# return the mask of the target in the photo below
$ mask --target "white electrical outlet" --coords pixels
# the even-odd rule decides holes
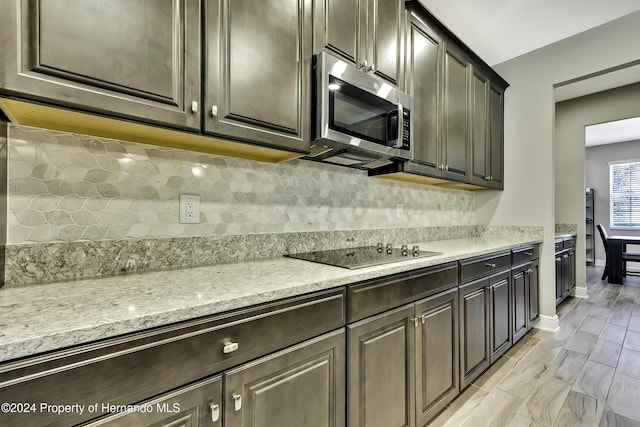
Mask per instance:
[[[451,218],[453,219],[457,219],[458,215],[458,210],[455,208],[454,207],[451,211]]]
[[[181,194],[179,197],[179,223],[184,224],[196,224],[200,223],[200,195],[191,195]]]
[[[400,220],[404,219],[404,217],[403,204],[399,203],[397,203],[396,206],[396,219]]]

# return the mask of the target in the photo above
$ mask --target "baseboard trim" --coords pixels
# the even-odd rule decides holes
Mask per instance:
[[[586,287],[575,287],[573,296],[577,298],[588,299],[589,297],[588,291]]]
[[[560,329],[559,322],[559,318],[557,315],[551,316],[539,315],[539,319],[533,326],[534,328],[556,333]]]

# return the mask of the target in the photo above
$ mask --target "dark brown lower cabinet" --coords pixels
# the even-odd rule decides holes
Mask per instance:
[[[512,344],[511,323],[511,275],[510,270],[490,277],[489,298],[490,307],[489,312],[490,320],[489,324],[490,330],[491,354],[491,364],[495,362],[504,352],[510,348]]]
[[[528,299],[528,321],[527,330],[531,330],[534,323],[539,317],[539,260],[535,259],[531,264],[528,273],[528,287],[527,291]]]
[[[384,427],[389,426],[423,426],[459,394],[458,323],[458,289],[454,288],[424,299],[355,323],[348,326],[348,426]]]
[[[347,326],[347,335],[349,359],[347,369],[348,401],[347,417],[349,426],[365,427],[409,427],[415,426],[414,417],[415,404],[412,391],[414,386],[413,363],[415,333],[414,304],[409,304],[366,319]]]
[[[531,262],[515,267],[512,271],[513,294],[512,303],[512,314],[513,312],[512,324],[513,344],[520,340],[528,331],[532,329],[533,325],[539,316],[538,289],[538,280],[539,260],[535,259]]]
[[[527,282],[529,276],[530,264],[525,264],[512,270],[512,280],[513,288],[512,311],[513,314],[512,329],[513,342],[514,344],[524,336],[528,330],[528,324],[529,320],[528,311],[528,292],[530,288]]]
[[[512,346],[511,322],[511,272],[507,270],[460,286],[460,388],[463,389],[473,381]]]
[[[575,237],[564,237],[556,239],[555,244],[556,249],[555,254],[556,278],[556,306],[560,303],[570,295],[571,295],[576,286],[576,268],[575,245]]]
[[[280,426],[345,427],[345,332],[341,329],[257,360],[224,373],[224,427],[263,427]]]
[[[88,427],[119,427],[142,426],[167,427],[222,427],[221,407],[222,391],[222,376],[215,377],[184,387],[155,399],[135,405],[128,405],[133,409],[130,411],[122,410],[114,415],[85,425]],[[98,405],[109,404],[104,402]]]
[[[88,426],[113,427],[146,426],[187,427],[259,427],[282,426],[345,427],[345,337],[344,328],[336,331],[285,349],[230,370],[212,378],[181,388],[152,400],[128,406],[132,408],[139,408],[138,412],[128,412],[124,409],[114,415],[92,422]]]
[[[416,337],[416,402],[417,426],[423,426],[459,394],[459,363],[458,340],[459,332],[458,321],[459,317],[458,308],[458,289],[455,288],[426,299],[416,304],[416,317],[420,319]]]
[[[479,376],[490,364],[490,333],[488,325],[489,313],[489,294],[490,278],[484,278],[459,287],[460,323],[460,388],[463,389]]]

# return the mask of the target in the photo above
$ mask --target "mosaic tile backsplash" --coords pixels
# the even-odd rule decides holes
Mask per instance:
[[[362,171],[301,160],[272,164],[19,126],[10,124],[8,134],[8,245],[43,243],[202,236],[223,236],[259,233],[280,233],[441,226],[465,226],[475,224],[474,193],[371,178]],[[196,194],[201,196],[200,224],[178,224],[180,194]],[[402,219],[397,218],[398,204],[402,204]]]

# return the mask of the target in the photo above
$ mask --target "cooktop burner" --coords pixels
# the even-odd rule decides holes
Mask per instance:
[[[363,268],[388,263],[396,262],[404,260],[440,255],[442,252],[422,251],[415,245],[410,249],[405,245],[400,248],[392,248],[390,244],[385,247],[379,246],[371,246],[320,251],[286,255],[290,257],[335,266],[351,269]]]

